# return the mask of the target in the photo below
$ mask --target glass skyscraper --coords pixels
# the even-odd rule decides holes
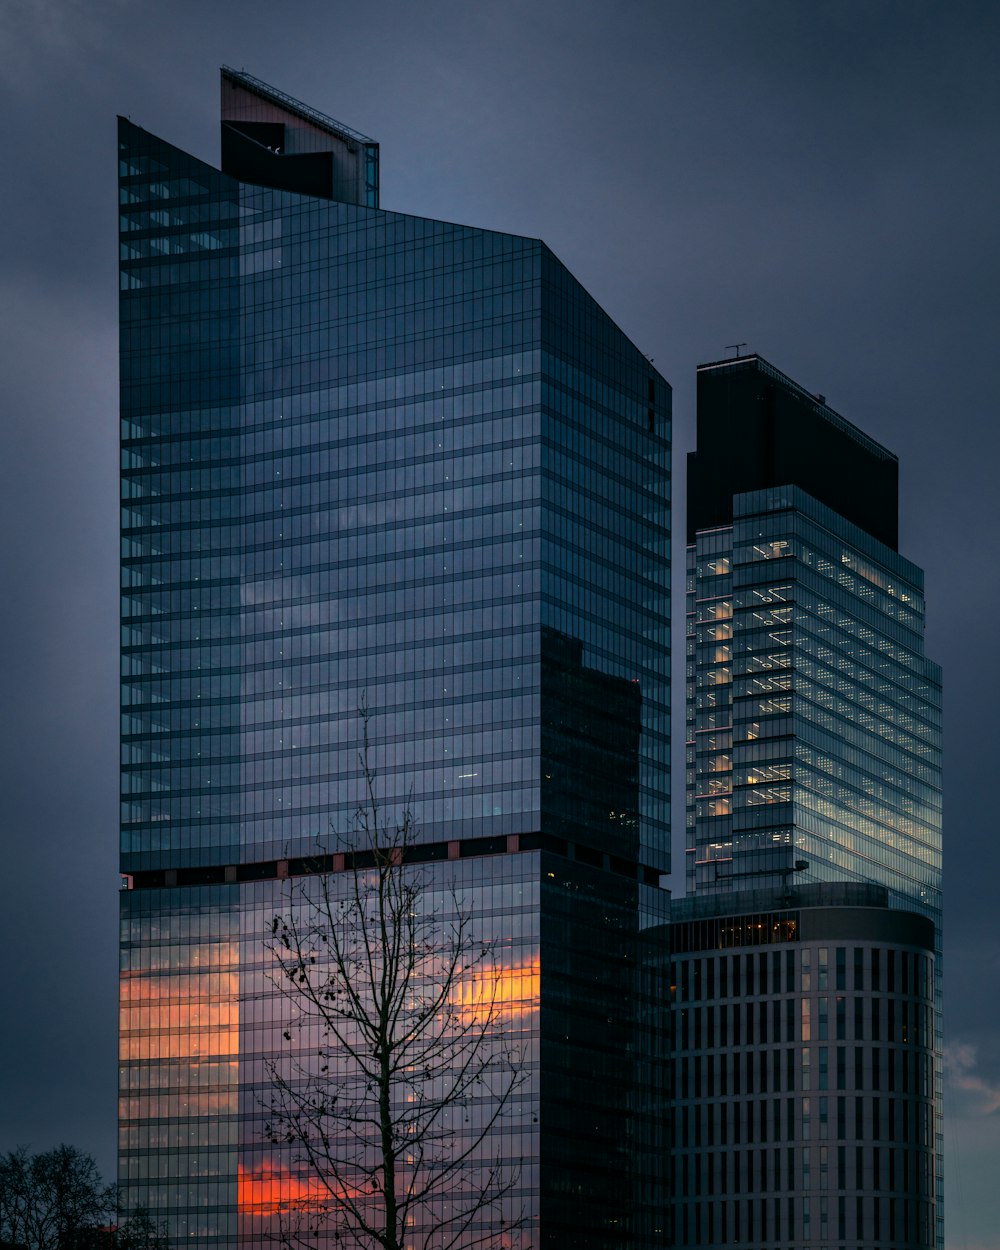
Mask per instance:
[[[689,765],[686,876],[688,893],[716,892],[782,881],[804,857],[803,880],[862,880],[886,885],[895,904],[914,907],[940,923],[940,672],[923,654],[923,573],[896,550],[896,457],[758,357],[700,367],[698,451],[690,457],[688,520],[688,729]]]
[[[212,167],[120,118],[122,530],[122,983],[120,1177],[126,1200],[165,1220],[173,1247],[262,1245],[289,1212],[309,1210],[315,1188],[293,1152],[267,1144],[268,1063],[282,1051],[287,1005],[269,983],[265,931],[296,889],[322,871],[341,890],[330,839],[348,837],[364,790],[358,755],[365,706],[381,800],[390,811],[410,805],[418,825],[413,857],[428,896],[458,897],[502,957],[526,1072],[495,1148],[516,1182],[505,1204],[510,1246],[622,1247],[661,1244],[663,1129],[654,1121],[653,1012],[642,1012],[638,932],[663,918],[660,875],[668,869],[670,387],[541,242],[379,209],[379,145],[239,72],[222,71],[222,169]],[[338,1230],[320,1218],[320,1245]]]
[[[799,883],[869,883],[882,887],[890,907],[924,915],[934,925],[934,1101],[937,1240],[941,1241],[941,688],[939,667],[924,655],[923,573],[897,551],[897,458],[757,355],[703,365],[698,372],[698,442],[688,464],[686,881],[688,898],[676,913],[685,920],[702,915],[699,900],[728,895],[740,913],[792,906]],[[858,1243],[874,1236],[872,1223],[856,1223]],[[752,910],[742,892],[771,892],[766,907],[758,896]],[[877,1101],[879,1085],[858,1085]],[[912,1244],[928,1244],[915,1223]],[[838,938],[847,940],[850,928],[838,921]],[[886,1222],[876,1241],[891,1238]]]

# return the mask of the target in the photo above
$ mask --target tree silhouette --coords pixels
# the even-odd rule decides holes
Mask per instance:
[[[112,1246],[124,1250],[167,1250],[167,1243],[161,1230],[141,1208],[116,1223],[118,1187],[105,1184],[92,1156],[65,1143],[48,1152],[31,1155],[23,1147],[0,1157],[0,1243],[36,1250],[104,1250]]]
[[[284,1053],[268,1063],[271,1092],[266,1135],[291,1153],[297,1172],[296,1196],[284,1203],[281,1237],[285,1245],[312,1243],[322,1229],[350,1245],[378,1250],[445,1250],[510,1246],[522,1215],[504,1207],[519,1177],[519,1162],[505,1157],[500,1129],[513,1110],[513,1097],[525,1079],[524,1052],[515,1018],[524,987],[493,941],[479,938],[454,886],[441,906],[428,889],[429,872],[411,863],[415,829],[409,806],[392,825],[382,815],[371,758],[367,712],[362,708],[364,733],[360,759],[365,795],[340,871],[299,878],[291,888],[287,910],[271,920],[268,944],[276,965],[273,979],[291,1008]]]

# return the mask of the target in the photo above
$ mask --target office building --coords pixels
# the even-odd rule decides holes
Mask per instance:
[[[769,889],[689,898],[674,904],[672,925],[670,1065],[674,1148],[670,1245],[680,1250],[736,1244],[756,1247],[902,1247],[928,1250],[935,1245],[934,1009],[934,925],[918,912],[888,908],[885,887],[861,883],[798,885],[789,895]]]
[[[380,209],[378,144],[240,72],[222,73],[222,161],[219,169],[120,119],[122,519],[122,979],[121,1178],[126,1202],[164,1220],[174,1250],[263,1245],[288,1215],[306,1213],[328,1246],[339,1232],[294,1151],[267,1142],[268,1063],[281,1053],[288,1006],[268,980],[265,932],[299,883],[327,871],[333,892],[346,887],[329,838],[348,838],[363,793],[358,708],[365,705],[381,801],[388,811],[413,808],[421,882],[440,899],[455,888],[505,963],[528,1082],[517,1090],[492,1154],[514,1181],[503,1205],[510,1247],[636,1247],[662,1244],[661,1146],[636,1080],[652,1012],[640,1013],[636,951],[640,928],[664,918],[660,877],[668,868],[669,386],[542,242]]]
[[[685,877],[688,894],[716,893],[788,881],[802,859],[801,880],[874,881],[887,887],[893,906],[910,906],[940,923],[940,673],[923,654],[923,573],[897,551],[897,463],[895,457],[757,356],[700,367],[698,374],[698,449],[689,458],[687,739],[690,759]]]
[[[897,551],[897,462],[892,454],[755,354],[702,366],[698,373],[698,443],[688,465],[686,899],[673,907],[674,973],[675,1088],[680,1129],[675,1181],[678,1246],[706,1246],[736,1236],[754,1245],[929,1246],[941,1243],[941,940],[940,671],[924,654],[922,572]],[[727,1174],[688,1158],[701,1134],[715,1132],[759,1149]],[[739,1056],[747,1046],[772,1046],[760,1069],[744,1069],[742,1090],[766,1098],[730,1109],[737,1120],[712,1124],[720,1098],[740,1092]],[[781,1151],[794,1146],[806,1155],[792,1169]],[[918,1021],[927,1002],[932,1006],[932,1035]]]

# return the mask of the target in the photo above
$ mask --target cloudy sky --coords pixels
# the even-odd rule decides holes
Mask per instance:
[[[0,484],[3,692],[0,828],[8,947],[1,964],[0,1151],[22,1142],[43,1150],[63,1139],[95,1153],[107,1174],[113,1171],[116,890],[117,458],[115,113],[119,113],[205,159],[217,160],[218,65],[240,67],[381,141],[383,207],[543,238],[674,384],[677,452],[692,448],[695,366],[742,340],[898,453],[902,468],[902,552],[927,569],[928,653],[945,666],[949,1250],[996,1247],[1000,1222],[996,1177],[1000,1167],[1000,938],[993,926],[999,859],[987,793],[997,767],[995,630],[1000,608],[996,555],[1000,437],[993,386],[999,339],[1000,7],[987,3],[670,0],[449,0],[286,3],[210,0],[4,0],[0,7],[0,223]]]

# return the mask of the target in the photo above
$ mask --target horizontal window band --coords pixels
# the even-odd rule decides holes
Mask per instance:
[[[542,850],[652,886],[659,886],[661,873],[659,869],[550,835],[534,833],[413,844],[402,848],[386,848],[404,864],[418,864]],[[150,889],[230,884],[368,869],[375,866],[375,853],[371,850],[328,853],[248,863],[147,870],[121,875],[121,888],[127,890]]]

